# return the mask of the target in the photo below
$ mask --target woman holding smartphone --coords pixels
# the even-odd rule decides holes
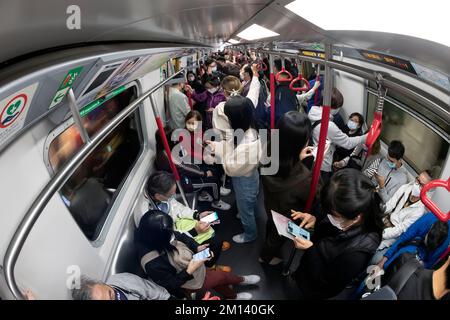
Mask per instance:
[[[305,213],[292,211],[292,219],[301,220],[300,227],[315,230],[311,241],[297,236],[294,241],[296,248],[305,251],[294,277],[301,292],[301,299],[326,299],[334,297],[355,280],[355,284],[361,280],[367,275],[366,270],[370,260],[381,241],[382,226],[380,205],[381,201],[370,180],[360,172],[354,169],[344,169],[336,173],[329,182],[325,184],[321,191],[320,198],[323,212],[328,214],[322,220],[318,221],[315,216]]]
[[[168,290],[172,294],[181,298],[190,293],[203,293],[212,288],[227,299],[248,300],[252,298],[252,294],[245,292],[236,293],[232,285],[255,285],[260,281],[260,277],[256,275],[240,276],[218,270],[206,269],[205,265],[206,259],[198,259],[200,255],[193,258],[194,254],[207,249],[208,245],[199,245],[191,238],[184,234],[174,232],[172,218],[160,210],[149,210],[141,219],[135,235],[135,239],[142,268],[151,279]]]

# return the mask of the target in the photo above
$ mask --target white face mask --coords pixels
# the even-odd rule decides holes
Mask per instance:
[[[217,66],[213,67],[211,69],[212,72],[216,72],[217,70]]]
[[[217,92],[218,88],[210,88],[212,89],[208,89],[206,90],[212,94],[215,94],[213,93]]]
[[[330,111],[331,115],[333,115],[334,116],[338,114],[339,113],[339,109],[331,109],[331,113]]]
[[[193,124],[190,123],[186,124],[186,128],[190,131],[192,132],[196,130],[198,127],[198,122],[196,122]]]
[[[347,123],[347,127],[351,130],[356,130],[358,128],[358,124],[351,120],[350,119]]]
[[[240,77],[241,81],[244,81],[244,74],[242,73],[240,73]]]
[[[413,187],[412,188],[411,195],[414,197],[418,198],[420,195],[421,189],[419,185],[420,184],[414,183]]]
[[[343,231],[345,229],[340,225],[342,224],[342,220],[340,219],[338,219],[333,216],[329,214],[327,214],[327,216],[331,224],[338,229]]]
[[[195,77],[193,76],[189,76],[188,79],[188,81],[193,82],[195,79]]]
[[[353,222],[346,226],[342,226],[344,219],[335,218],[335,217],[329,214],[327,216],[331,224],[338,229],[342,231],[346,231],[347,230],[357,222],[356,220],[357,218],[354,219]]]

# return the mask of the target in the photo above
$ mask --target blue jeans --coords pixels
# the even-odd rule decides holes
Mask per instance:
[[[259,190],[259,175],[258,170],[254,170],[251,176],[247,177],[244,176],[240,177],[232,177],[232,181],[237,205],[244,231],[244,241],[254,241],[257,237],[257,227],[256,223],[257,201]]]

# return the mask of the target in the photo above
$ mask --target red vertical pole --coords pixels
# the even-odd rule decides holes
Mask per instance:
[[[274,129],[275,127],[275,77],[273,72],[271,72],[270,75],[270,90],[271,98],[270,98],[271,114],[270,113],[271,118],[270,121],[271,129]]]
[[[173,161],[173,160],[169,144],[168,143],[167,137],[165,133],[163,124],[161,118],[157,115],[155,118],[159,132],[163,141],[165,151],[168,157],[170,167],[173,173],[176,180],[180,182],[180,176],[178,171]]]
[[[310,191],[305,209],[305,212],[310,212],[314,199],[316,191],[320,177],[320,173],[323,160],[324,156],[325,146],[327,137],[328,129],[330,114],[330,106],[322,106],[322,115],[320,131],[318,147],[317,156],[314,165]]]

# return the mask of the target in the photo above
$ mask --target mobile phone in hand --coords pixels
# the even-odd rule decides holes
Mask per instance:
[[[207,248],[201,251],[196,254],[193,255],[192,259],[197,261],[201,260],[205,260],[209,259],[211,255],[210,250],[211,249]]]
[[[307,240],[310,240],[310,232],[309,232],[295,224],[294,222],[290,221],[288,223],[288,232],[294,236],[297,237],[301,237]]]

